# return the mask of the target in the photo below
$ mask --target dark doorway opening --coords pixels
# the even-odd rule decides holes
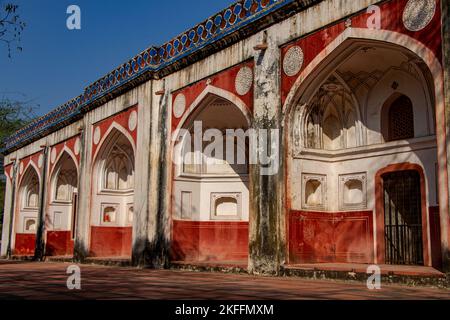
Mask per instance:
[[[410,265],[424,265],[423,246],[421,201],[420,177],[419,172],[412,170],[388,173],[383,175],[384,197],[385,229],[385,239],[386,249],[385,256],[387,264]]]

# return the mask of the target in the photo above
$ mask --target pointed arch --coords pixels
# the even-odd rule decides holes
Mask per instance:
[[[426,101],[430,101],[428,107],[434,105],[435,127],[437,151],[436,155],[438,164],[437,170],[439,173],[436,178],[438,182],[439,204],[441,227],[441,243],[443,248],[447,248],[450,241],[450,227],[448,222],[449,198],[448,165],[447,161],[448,155],[446,140],[446,117],[445,113],[442,66],[435,54],[425,45],[409,36],[386,30],[370,30],[358,28],[347,28],[304,68],[293,85],[283,105],[283,125],[288,128],[284,137],[287,145],[298,145],[290,137],[292,122],[292,115],[296,107],[304,108],[313,90],[318,86],[325,76],[334,72],[345,62],[353,58],[355,45],[375,45],[398,50],[409,57],[417,59],[424,67],[419,76],[422,80],[426,78],[431,81],[420,81],[424,87],[429,92],[425,94]],[[376,143],[373,137],[369,137],[371,130],[366,130],[364,139]],[[292,166],[292,159],[290,155],[291,151],[288,149],[287,167]],[[285,179],[289,189],[291,181],[289,175],[285,173]],[[374,245],[378,241],[376,232],[374,234]],[[391,81],[388,85],[394,89],[395,84]],[[401,68],[384,72],[402,71]],[[418,121],[424,121],[424,117],[419,117]],[[370,115],[362,115],[364,120]],[[428,134],[433,134],[431,127]],[[360,103],[369,104],[367,100]],[[428,124],[432,118],[426,119]]]
[[[283,125],[289,127],[289,116],[292,110],[297,104],[301,105],[305,103],[301,98],[310,90],[315,86],[314,81],[308,81],[313,73],[330,73],[334,71],[340,63],[337,60],[329,64],[323,63],[335,57],[352,57],[351,45],[346,47],[344,43],[351,40],[359,41],[377,41],[382,44],[385,43],[409,50],[418,57],[425,63],[433,78],[435,112],[437,145],[438,151],[438,166],[441,173],[438,177],[439,181],[439,195],[442,224],[447,226],[449,221],[444,221],[444,217],[448,216],[449,200],[449,187],[447,157],[446,132],[444,96],[444,86],[442,66],[435,54],[428,47],[412,37],[396,32],[385,30],[370,30],[362,28],[348,28],[339,35],[308,64],[297,79],[291,89],[283,105]],[[450,239],[450,230],[445,228],[444,238]]]
[[[246,263],[248,259],[248,243],[237,240],[236,234],[248,235],[249,207],[249,150],[245,136],[252,123],[251,111],[243,101],[229,92],[209,85],[189,107],[172,133],[170,152],[172,156],[173,166],[171,172],[171,193],[172,241],[171,256],[172,260],[195,261],[227,261],[234,260]],[[208,228],[212,236],[206,245],[197,239]],[[192,137],[198,138],[202,137],[201,142],[194,145]],[[233,154],[226,147],[232,140]],[[228,231],[224,234],[220,232],[225,224]],[[197,120],[201,122],[201,126],[196,125]],[[183,162],[188,158],[192,162]],[[233,134],[227,129],[232,129]]]
[[[175,137],[178,136],[180,130],[185,124],[198,110],[196,110],[199,106],[203,106],[208,105],[208,100],[216,97],[222,98],[228,101],[239,109],[243,114],[246,118],[249,126],[250,126],[252,120],[252,116],[247,105],[239,97],[228,91],[211,85],[208,85],[201,94],[199,94],[192,104],[191,104],[186,112],[185,112],[173,133]]]
[[[123,136],[127,138],[133,150],[133,154],[135,154],[136,148],[135,142],[133,138],[130,134],[124,127],[119,124],[115,122],[113,122],[103,136],[99,142],[96,149],[95,153],[93,157],[93,162],[95,163],[99,153],[102,149],[104,145],[109,139],[113,130],[116,130],[122,134],[123,134]]]
[[[19,190],[20,200],[19,199],[20,208],[29,208],[37,211],[39,205],[40,177],[38,173],[39,171],[31,162],[24,171],[24,173],[21,178],[19,186]]]
[[[132,139],[124,133],[120,126],[112,125],[103,138],[94,158],[94,177],[96,177],[97,183],[96,190],[134,190],[135,148]]]
[[[65,154],[71,158],[74,163],[78,173],[79,169],[79,165],[76,157],[72,150],[65,145],[59,154],[54,162],[54,164],[50,172],[50,176],[53,176],[55,170],[60,160],[64,155]]]
[[[91,182],[91,205],[90,226],[91,230],[90,237],[90,255],[97,257],[131,257],[132,232],[134,205],[135,143],[123,127],[116,124],[112,124],[99,144],[93,159]]]
[[[361,28],[352,28],[347,29],[338,36],[308,64],[297,79],[291,89],[283,105],[283,111],[285,115],[289,114],[290,110],[300,99],[301,93],[307,91],[305,86],[311,88],[311,84],[306,81],[312,73],[318,72],[323,73],[332,73],[337,67],[323,66],[325,60],[331,59],[332,56],[347,56],[342,54],[346,51],[351,52],[348,47],[342,46],[343,43],[350,39],[357,40],[373,40],[393,44],[403,48],[407,49],[419,57],[425,62],[433,76],[434,80],[436,100],[436,104],[443,106],[443,82],[442,67],[439,61],[432,51],[423,44],[416,40],[406,35],[391,31],[385,30],[379,30],[375,31]],[[352,54],[349,54],[347,59],[351,59]],[[338,66],[341,63],[333,63]]]
[[[60,201],[71,202],[73,194],[78,188],[78,167],[76,159],[72,152],[65,146],[62,152],[61,152],[56,161],[51,173],[50,178],[51,185],[50,190],[51,201]]]

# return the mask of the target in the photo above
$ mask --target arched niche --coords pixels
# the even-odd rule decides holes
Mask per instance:
[[[178,175],[197,175],[201,176],[216,175],[248,175],[248,139],[245,135],[249,126],[248,120],[239,108],[229,101],[214,95],[208,95],[200,106],[183,125],[179,141],[175,146],[176,154],[178,160],[176,162],[180,164],[177,169]],[[200,137],[199,141],[196,145],[196,137]]]
[[[113,128],[103,142],[96,157],[94,167],[93,181],[94,193],[97,197],[93,199],[96,209],[103,207],[105,212],[99,212],[99,215],[94,215],[97,219],[93,223],[103,224],[113,223],[106,218],[110,209],[106,204],[119,205],[119,209],[117,214],[118,218],[113,222],[120,226],[125,226],[127,223],[127,204],[133,202],[134,189],[135,159],[133,146],[128,137],[116,128]]]
[[[310,73],[309,77],[294,87],[298,87],[297,92],[289,94],[287,105],[288,109],[286,115],[291,134],[291,140],[295,155],[299,154],[303,148],[324,149],[324,145],[320,141],[323,132],[313,127],[314,121],[321,120],[308,118],[311,111],[320,99],[329,83],[334,84],[338,82],[350,95],[350,103],[355,109],[354,113],[344,114],[349,120],[341,119],[344,128],[348,128],[347,133],[343,133],[343,140],[351,142],[347,144],[341,142],[341,149],[384,143],[381,125],[382,109],[387,100],[394,94],[404,95],[411,99],[413,105],[415,137],[422,137],[435,135],[434,116],[434,90],[430,85],[433,81],[433,77],[423,61],[411,52],[399,46],[379,41],[371,41],[356,39],[348,39],[334,50]],[[305,143],[314,134],[320,138],[314,143]],[[354,116],[356,127],[351,128]],[[352,143],[356,139],[356,146]],[[310,70],[309,65],[305,72]]]
[[[22,177],[18,191],[19,197],[19,210],[16,223],[16,233],[30,233],[35,234],[37,229],[38,219],[38,213],[40,201],[40,179],[36,168],[31,163],[25,171]]]
[[[335,212],[345,212],[350,215],[368,211],[367,217],[378,223],[375,207],[379,205],[380,197],[373,195],[377,170],[400,162],[416,164],[426,168],[425,177],[429,185],[436,183],[436,179],[440,179],[440,194],[446,194],[443,181],[447,175],[445,155],[441,156],[436,147],[442,148],[444,139],[441,131],[442,118],[438,118],[443,112],[441,79],[442,73],[438,62],[426,48],[412,39],[393,33],[366,31],[350,28],[328,47],[304,70],[288,95],[285,107],[288,130],[288,153],[286,177],[289,191],[287,207],[293,212],[302,211],[306,216],[311,214],[305,210],[323,211],[324,217]],[[301,120],[307,119],[307,113],[316,94],[328,80],[330,76],[337,74],[344,85],[352,93],[360,108],[361,144],[351,150],[315,150],[323,147],[320,143],[311,144],[314,148],[304,144],[302,138],[323,134],[319,126],[321,118],[317,117],[301,126]],[[400,141],[387,141],[383,139],[382,117],[390,111],[383,106],[390,105],[400,96],[406,96],[412,103],[414,138]],[[317,208],[315,195],[319,188],[300,182],[298,178],[306,173],[310,175],[324,175],[328,180],[324,198],[325,202],[323,208]],[[290,256],[298,255],[292,260],[301,262],[302,248],[296,247],[301,239],[291,239]],[[374,251],[379,244],[379,239],[368,244],[364,242],[365,252]],[[300,227],[294,219],[289,219],[290,231]],[[427,203],[435,203],[436,194],[427,194]],[[369,240],[374,227],[366,229],[364,236]],[[368,257],[368,263],[377,262],[377,257]],[[342,239],[350,237],[350,233],[341,233]],[[358,35],[375,40],[358,39]],[[436,125],[434,125],[434,113],[437,109]],[[448,196],[443,199],[445,207]],[[342,241],[340,237],[333,242]],[[321,234],[315,234],[316,240]],[[315,206],[310,208],[309,203]]]
[[[214,94],[208,94],[204,98],[184,121],[174,135],[173,154],[174,163],[172,197],[172,259],[187,261],[241,261],[246,264],[248,256],[249,182],[249,145],[248,130],[250,126],[248,115],[230,100]]]
[[[71,203],[73,199],[73,194],[77,192],[78,184],[78,170],[74,160],[70,154],[64,151],[54,167],[52,178],[52,190],[51,192],[53,201],[64,202]]]
[[[361,142],[360,133],[359,108],[357,102],[352,93],[342,81],[337,76],[332,75],[318,89],[307,104],[302,106],[296,110],[292,125],[293,137],[296,141],[296,143],[300,148],[319,149],[332,151],[356,147]]]
[[[58,159],[52,171],[50,189],[50,205],[47,220],[51,224],[46,228],[51,231],[72,231],[71,237],[74,236],[76,216],[76,212],[75,212],[78,193],[78,169],[73,156],[66,150],[64,150]]]
[[[397,140],[411,139],[415,137],[414,114],[413,104],[410,98],[405,95],[395,93],[386,101],[382,108],[381,115],[381,129],[384,142],[396,141]]]
[[[135,155],[133,142],[119,127],[113,125],[101,143],[94,159],[92,178],[91,223],[90,254],[94,256],[129,257],[131,253],[131,239],[133,220],[135,168]]]

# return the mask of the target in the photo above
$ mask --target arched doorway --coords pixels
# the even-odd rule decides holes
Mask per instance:
[[[31,163],[25,171],[19,184],[18,195],[17,211],[15,225],[15,234],[14,255],[33,255],[35,250],[36,236],[38,225],[38,215],[40,200],[40,194],[39,190],[40,182],[39,176],[36,168]]]
[[[429,213],[438,205],[437,179],[439,175],[435,113],[436,100],[433,76],[424,61],[410,51],[400,46],[381,41],[357,39],[348,39],[337,47],[313,69],[308,70],[308,75],[298,87],[289,117],[287,188],[291,192],[288,196],[292,201],[288,203],[289,263],[351,262],[356,263],[381,263],[431,265],[431,255],[441,255],[440,250],[431,252]],[[409,201],[401,213],[419,219],[416,223],[383,224],[379,221],[385,219],[384,203],[390,194],[376,194],[377,174],[382,168],[409,162],[424,171],[423,187],[418,195],[421,202],[418,209],[415,199],[403,197],[401,201]],[[391,253],[384,250],[385,228],[408,229],[412,234],[399,244],[404,246],[408,240],[415,243],[404,250],[415,251],[415,257],[393,259]],[[415,180],[396,173],[385,177],[393,187],[392,177],[398,175],[403,177],[398,183]],[[402,214],[397,210],[396,217]]]
[[[91,234],[90,255],[96,257],[116,257],[129,259],[131,255],[133,217],[134,207],[134,185],[135,163],[134,147],[131,139],[119,129],[113,127],[109,134],[105,137],[94,160],[92,180],[92,195]]]
[[[202,262],[247,265],[248,257],[249,185],[248,149],[245,136],[249,123],[247,115],[235,105],[226,99],[210,94],[200,104],[183,124],[173,150],[175,163],[173,168],[172,203],[172,239],[171,260],[178,262]]]
[[[73,254],[73,250],[76,224],[76,216],[78,193],[78,169],[74,157],[64,150],[52,171],[50,182],[49,204],[46,222],[47,226],[46,255],[53,256],[68,256]]]

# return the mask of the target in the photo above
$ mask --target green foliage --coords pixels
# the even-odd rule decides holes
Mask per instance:
[[[29,102],[19,101],[12,101],[6,98],[0,98],[0,148],[4,148],[4,139],[12,134],[31,121],[34,117],[34,108]],[[2,231],[1,225],[3,220],[4,208],[4,202],[5,180],[3,169],[4,157],[0,154],[0,175],[1,173],[0,182],[0,236]]]
[[[4,202],[5,188],[5,184],[3,179],[0,179],[0,240],[1,242],[2,227],[4,211]]]
[[[35,118],[34,111],[34,107],[30,105],[30,101],[13,101],[5,97],[0,99],[0,147],[3,148],[4,146],[4,139],[8,137],[21,128],[33,119]]]

